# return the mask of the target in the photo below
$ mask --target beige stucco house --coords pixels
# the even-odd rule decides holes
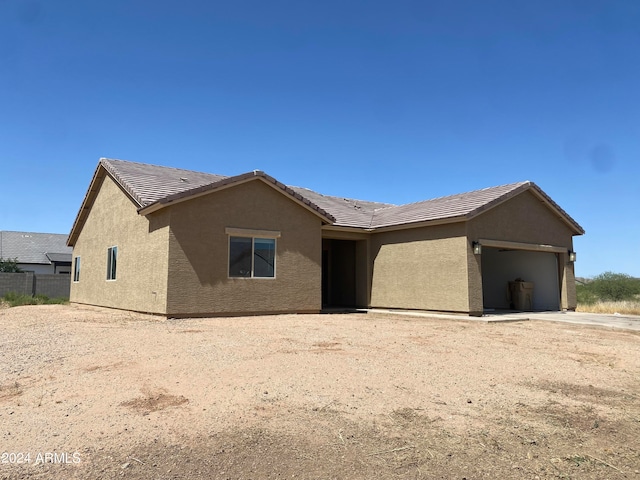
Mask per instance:
[[[260,170],[230,177],[111,159],[100,160],[67,242],[73,249],[71,302],[160,314],[173,317],[321,311],[325,307],[352,307],[431,310],[481,315],[485,310],[511,308],[507,284],[517,278],[534,283],[533,308],[537,310],[570,310],[576,308],[572,237],[585,231],[533,182],[521,182],[399,206],[327,196],[302,188],[286,186]]]

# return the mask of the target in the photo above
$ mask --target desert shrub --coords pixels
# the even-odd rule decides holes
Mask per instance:
[[[607,301],[614,301],[633,300],[640,292],[640,279],[622,273],[606,272],[595,277],[592,282],[585,285],[586,291],[595,296],[598,300]],[[588,298],[590,298],[589,294],[583,293]]]
[[[50,298],[44,295],[38,295],[34,296],[14,293],[15,292],[9,292],[1,299],[11,307],[27,305],[59,304],[63,304],[69,301],[65,298]]]
[[[576,287],[577,303],[583,305],[591,305],[595,304],[598,300],[597,295],[590,289],[588,284],[577,284]]]
[[[22,271],[17,265],[17,259],[4,259],[0,256],[0,272],[7,273],[21,273]]]

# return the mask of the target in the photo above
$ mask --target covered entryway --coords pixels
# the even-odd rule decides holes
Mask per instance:
[[[532,310],[537,311],[556,311],[561,309],[558,252],[538,251],[482,246],[482,279],[483,305],[485,310],[514,308],[509,289],[509,282],[520,280],[533,283]]]
[[[349,240],[324,238],[322,246],[322,308],[352,308],[366,306],[367,278],[367,240]]]

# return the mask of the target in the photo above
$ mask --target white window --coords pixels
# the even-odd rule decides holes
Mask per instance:
[[[112,247],[108,248],[107,269],[107,280],[116,280],[117,253],[117,245]]]
[[[74,262],[73,277],[73,281],[75,282],[79,282],[80,280],[81,257],[75,257]]]
[[[276,239],[280,236],[280,232],[227,228],[226,231],[229,235],[229,268],[228,273],[230,278],[274,278],[276,267]]]

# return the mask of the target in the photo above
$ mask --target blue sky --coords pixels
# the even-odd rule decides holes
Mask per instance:
[[[0,229],[68,233],[100,156],[230,175],[260,168],[286,183],[330,194],[399,204],[523,180],[533,180],[584,227],[587,235],[575,238],[577,276],[591,276],[609,270],[640,276],[640,7],[638,0],[440,1],[194,1],[76,1],[0,0]]]

